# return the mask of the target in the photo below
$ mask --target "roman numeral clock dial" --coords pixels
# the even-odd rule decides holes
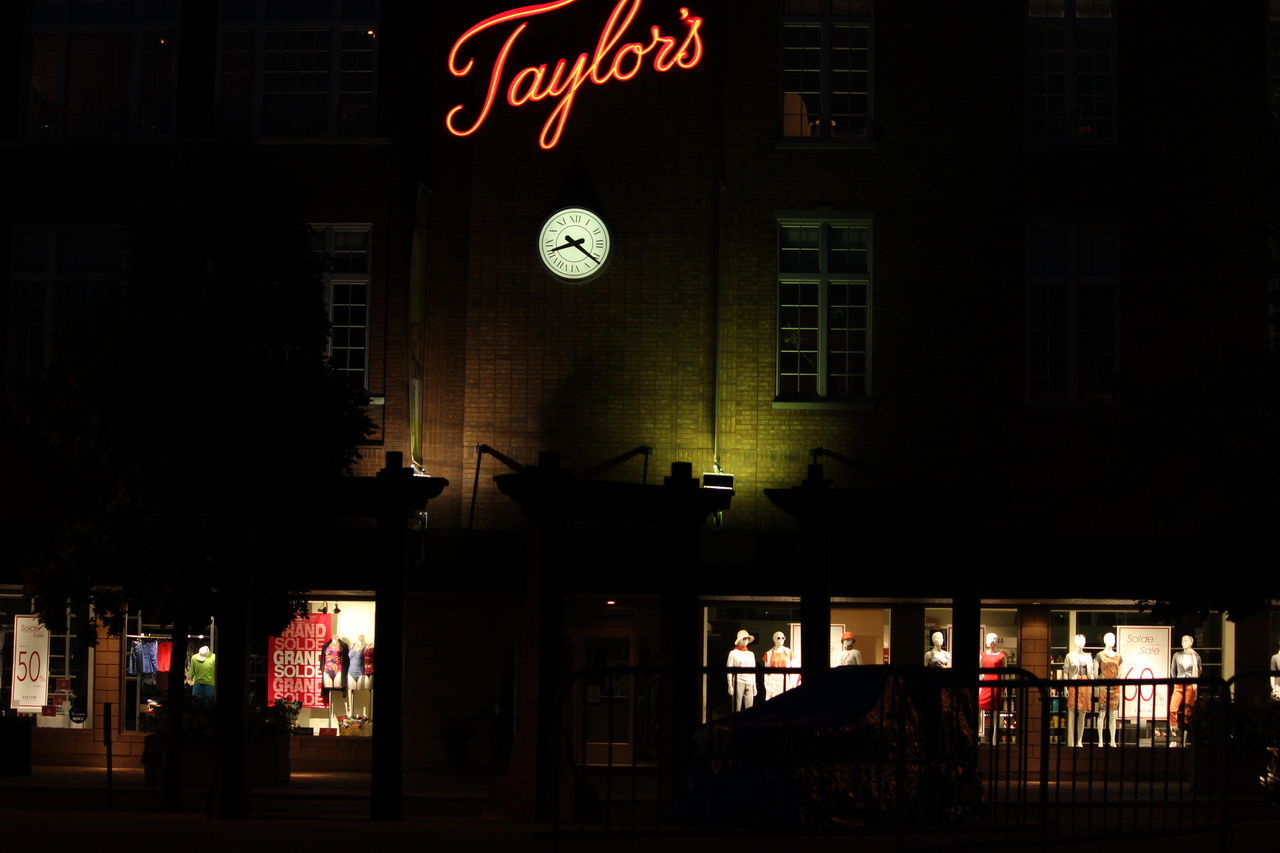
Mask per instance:
[[[612,246],[609,232],[602,219],[592,211],[577,207],[568,207],[553,213],[546,221],[540,230],[538,246],[539,255],[546,269],[556,278],[567,282],[580,283],[600,274],[610,259]]]

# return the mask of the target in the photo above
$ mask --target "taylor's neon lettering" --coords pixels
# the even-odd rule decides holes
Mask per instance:
[[[512,108],[549,99],[559,99],[543,125],[539,138],[540,148],[551,149],[559,142],[578,91],[588,80],[597,85],[604,85],[611,80],[628,81],[637,75],[651,53],[654,71],[667,72],[674,68],[691,69],[700,63],[703,53],[700,31],[702,19],[681,8],[678,15],[686,28],[683,40],[664,34],[658,25],[650,26],[648,43],[634,42],[619,43],[639,12],[643,0],[618,0],[602,29],[593,54],[581,53],[571,64],[567,58],[558,59],[548,73],[548,64],[524,67],[512,75],[506,87],[506,101]],[[466,105],[459,104],[450,109],[445,118],[446,128],[456,136],[467,136],[477,131],[489,116],[503,81],[505,66],[513,46],[529,25],[529,19],[564,8],[577,0],[556,0],[511,9],[482,20],[465,31],[453,44],[448,57],[449,72],[456,77],[467,77],[475,66],[473,58],[460,65],[459,53],[471,38],[486,30],[518,21],[499,49],[490,68],[484,100],[474,121],[468,126],[461,126],[456,119]]]

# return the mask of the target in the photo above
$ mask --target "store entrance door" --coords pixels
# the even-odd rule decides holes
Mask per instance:
[[[634,676],[623,673],[590,673],[580,680],[574,705],[575,754],[581,755],[587,765],[631,764],[634,753]],[[581,628],[574,638],[576,670],[588,670],[630,666],[636,663],[636,645],[634,633],[630,628],[615,627],[611,628]]]

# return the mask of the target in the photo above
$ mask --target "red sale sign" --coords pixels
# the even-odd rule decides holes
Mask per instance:
[[[321,651],[332,635],[332,614],[312,614],[307,618],[296,618],[280,636],[268,639],[268,703],[273,705],[276,700],[301,701],[304,707],[326,707],[323,701]]]

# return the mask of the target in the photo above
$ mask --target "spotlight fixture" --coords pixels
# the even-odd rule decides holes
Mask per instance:
[[[341,611],[340,607],[336,602],[334,606],[333,613],[336,615],[341,613]]]
[[[322,614],[326,614],[329,612],[328,607],[328,603],[326,602],[319,608],[318,612]]]

